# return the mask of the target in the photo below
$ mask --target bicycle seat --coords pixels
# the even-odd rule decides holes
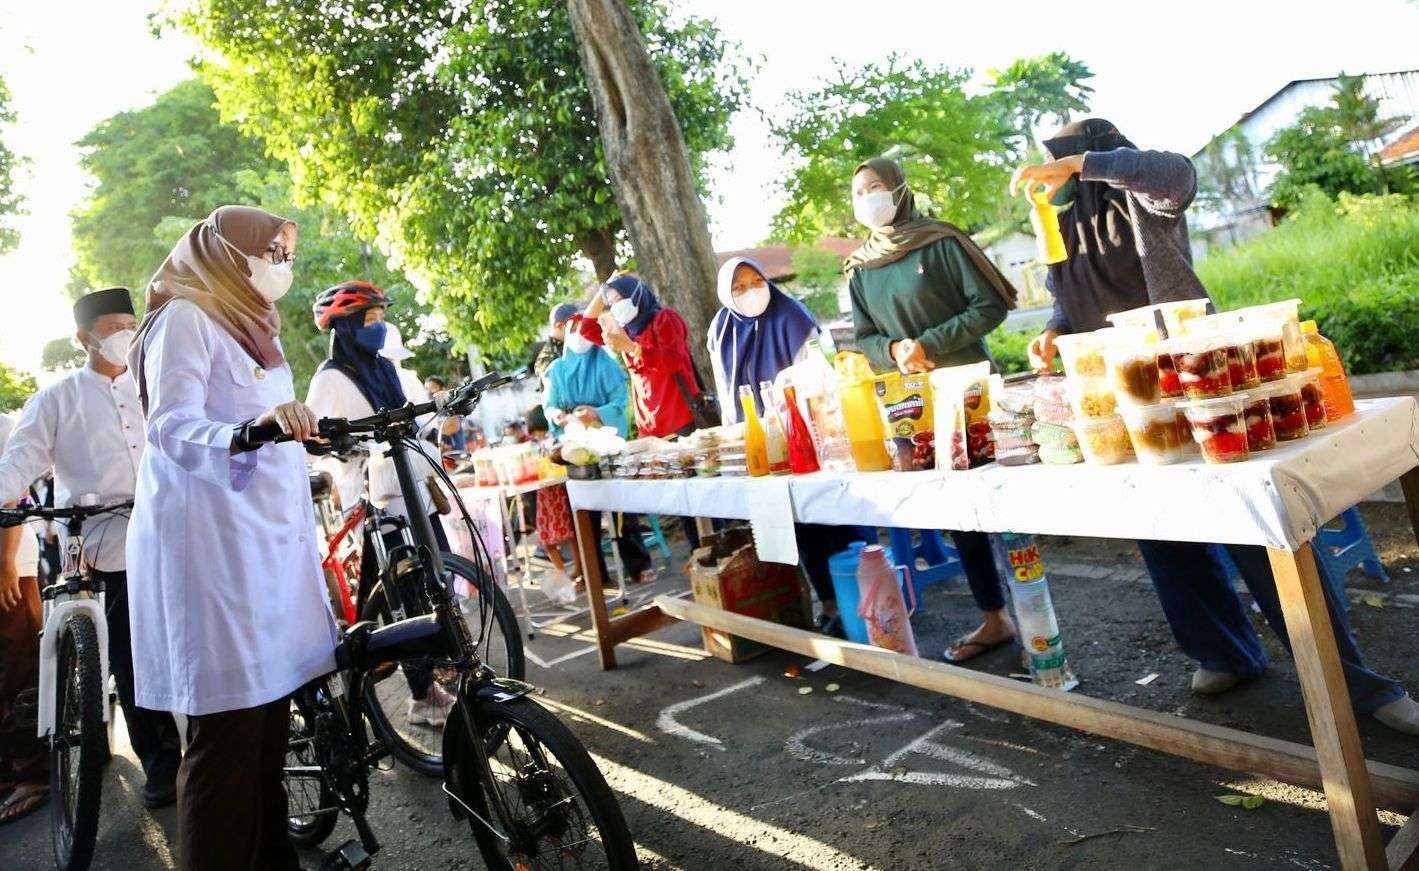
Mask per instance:
[[[363,621],[352,626],[335,650],[336,668],[343,670],[349,668],[367,668],[379,663],[432,656],[442,656],[448,653],[437,617],[430,614],[404,620],[378,628],[373,622]]]
[[[311,491],[312,501],[318,501],[330,497],[333,486],[333,478],[327,471],[309,472],[309,483]]]

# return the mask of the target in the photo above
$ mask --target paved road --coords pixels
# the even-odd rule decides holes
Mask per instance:
[[[563,715],[591,749],[620,797],[646,867],[697,869],[1175,868],[1320,869],[1336,865],[1320,795],[1250,776],[1206,768],[832,667],[788,679],[785,669],[809,660],[776,652],[736,666],[705,657],[693,626],[678,625],[620,649],[620,670],[601,673],[580,625],[563,624],[538,637],[528,648],[542,663],[569,657],[548,669],[531,662],[530,677],[546,689],[542,701]],[[1284,653],[1267,637],[1275,665],[1270,675],[1220,699],[1197,700],[1185,688],[1190,668],[1171,642],[1132,546],[1118,542],[1050,542],[1045,544],[1066,643],[1086,693],[1302,741],[1307,731],[1295,680]],[[397,768],[374,777],[372,822],[386,845],[375,864],[380,869],[482,868],[466,828],[449,819],[436,782]],[[1363,642],[1376,664],[1419,688],[1411,628],[1419,595],[1419,549],[1398,530],[1399,506],[1379,506],[1369,513],[1396,582],[1385,588],[1352,577],[1354,595],[1377,591],[1386,607],[1354,606]],[[108,772],[98,867],[134,871],[172,867],[173,811],[144,812],[136,801],[137,770],[126,749]],[[971,626],[970,597],[957,588],[934,587],[914,621],[924,654]],[[0,869],[50,868],[46,822],[37,816],[0,832]],[[1367,722],[1362,727],[1372,757],[1414,766],[1419,745]],[[1261,794],[1267,802],[1253,812],[1222,805],[1213,796],[1233,793]],[[1011,650],[985,656],[980,667],[1003,675],[1019,669]],[[344,822],[330,843],[353,836]],[[667,571],[662,590],[684,583]],[[1386,813],[1387,833],[1401,821]]]

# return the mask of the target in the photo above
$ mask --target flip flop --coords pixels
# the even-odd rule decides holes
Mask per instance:
[[[0,826],[15,822],[29,815],[44,806],[49,798],[49,787],[31,784],[18,786],[0,806]]]
[[[1012,643],[1017,639],[1014,635],[989,643],[971,640],[969,633],[955,640],[942,656],[946,662],[957,664],[965,662],[983,655],[1001,646]]]

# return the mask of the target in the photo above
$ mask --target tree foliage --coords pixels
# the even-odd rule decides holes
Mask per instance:
[[[1194,161],[1198,179],[1197,202],[1215,212],[1225,212],[1231,208],[1254,205],[1260,196],[1255,150],[1239,126],[1233,128],[1209,142],[1198,159]]]
[[[789,94],[790,116],[772,128],[783,149],[795,166],[782,184],[789,201],[773,220],[775,238],[807,242],[825,235],[860,235],[851,212],[850,176],[860,160],[884,155],[902,162],[919,208],[971,230],[1002,222],[1015,223],[1025,218],[1023,207],[1008,201],[1006,187],[1011,169],[1034,155],[1035,128],[1046,119],[1064,121],[1087,108],[1092,88],[1083,82],[1093,75],[1087,66],[1058,51],[1043,57],[1019,60],[992,76],[990,88],[983,93],[970,85],[971,71],[932,66],[892,55],[885,62],[851,68],[842,63],[819,89]]]
[[[416,356],[405,364],[417,371],[461,372],[461,362],[451,359],[449,338],[428,305],[421,305],[408,279],[354,234],[341,211],[319,203],[302,209],[294,206],[290,181],[281,163],[264,156],[260,146],[220,119],[210,87],[191,79],[158,96],[153,104],[101,121],[81,142],[88,150],[82,163],[96,178],[89,198],[77,210],[73,227],[74,247],[80,253],[70,289],[77,294],[95,285],[128,284],[141,308],[147,282],[178,238],[213,209],[228,203],[254,205],[297,222],[300,234],[293,289],[277,304],[283,321],[283,344],[301,394],[317,364],[326,356],[328,340],[316,332],[311,312],[314,296],[324,288],[349,278],[369,279],[391,293],[399,303],[389,312]],[[56,339],[45,348],[45,369],[65,365],[67,339]]]
[[[838,291],[845,281],[842,270],[842,259],[836,253],[811,245],[793,246],[791,254],[794,277],[792,288],[794,293],[821,322],[836,320],[840,313]]]
[[[12,222],[13,218],[22,213],[22,199],[16,188],[16,178],[21,162],[20,158],[0,139],[0,254],[10,251],[18,244],[19,234]],[[17,118],[10,106],[11,94],[3,79],[0,79],[0,129],[13,124]]]
[[[371,236],[401,264],[425,278],[455,337],[489,352],[521,350],[544,321],[548,303],[581,290],[574,264],[584,255],[602,277],[624,259],[626,248],[565,3],[558,0],[493,0],[473,6],[453,0],[415,4],[386,4],[345,0],[194,0],[176,22],[213,51],[201,74],[215,86],[223,112],[289,162],[301,202],[320,201],[343,209],[362,235]],[[731,145],[727,122],[746,94],[741,67],[725,61],[728,47],[712,23],[671,17],[661,0],[637,0],[631,5],[684,133],[696,178],[702,187],[709,153]]]
[[[77,368],[86,362],[86,354],[77,344],[74,339],[66,336],[51,340],[44,345],[41,354],[41,368],[46,371],[57,372]]]
[[[26,400],[38,389],[35,377],[0,362],[0,412],[8,412],[21,408]]]

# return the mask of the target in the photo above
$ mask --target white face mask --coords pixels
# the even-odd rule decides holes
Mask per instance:
[[[624,298],[614,303],[610,308],[610,313],[615,320],[623,327],[635,318],[638,312],[638,308],[632,300],[628,298]]]
[[[106,361],[115,366],[126,366],[128,353],[133,340],[136,335],[136,331],[131,329],[124,329],[110,335],[99,341],[96,347],[98,352]]]
[[[568,332],[565,337],[565,347],[568,352],[575,354],[583,354],[590,350],[591,342],[579,333],[573,332]]]
[[[770,293],[766,284],[760,284],[749,287],[741,293],[733,297],[735,310],[743,317],[757,317],[765,312],[768,306],[770,298]]]
[[[269,303],[274,303],[287,293],[293,281],[292,264],[288,261],[274,265],[263,256],[254,256],[245,254],[213,228],[214,235],[226,245],[236,257],[244,259],[250,272],[252,285],[263,299]]]
[[[884,190],[871,192],[858,198],[854,205],[854,216],[859,222],[872,229],[877,229],[891,225],[897,209],[893,191]]]

